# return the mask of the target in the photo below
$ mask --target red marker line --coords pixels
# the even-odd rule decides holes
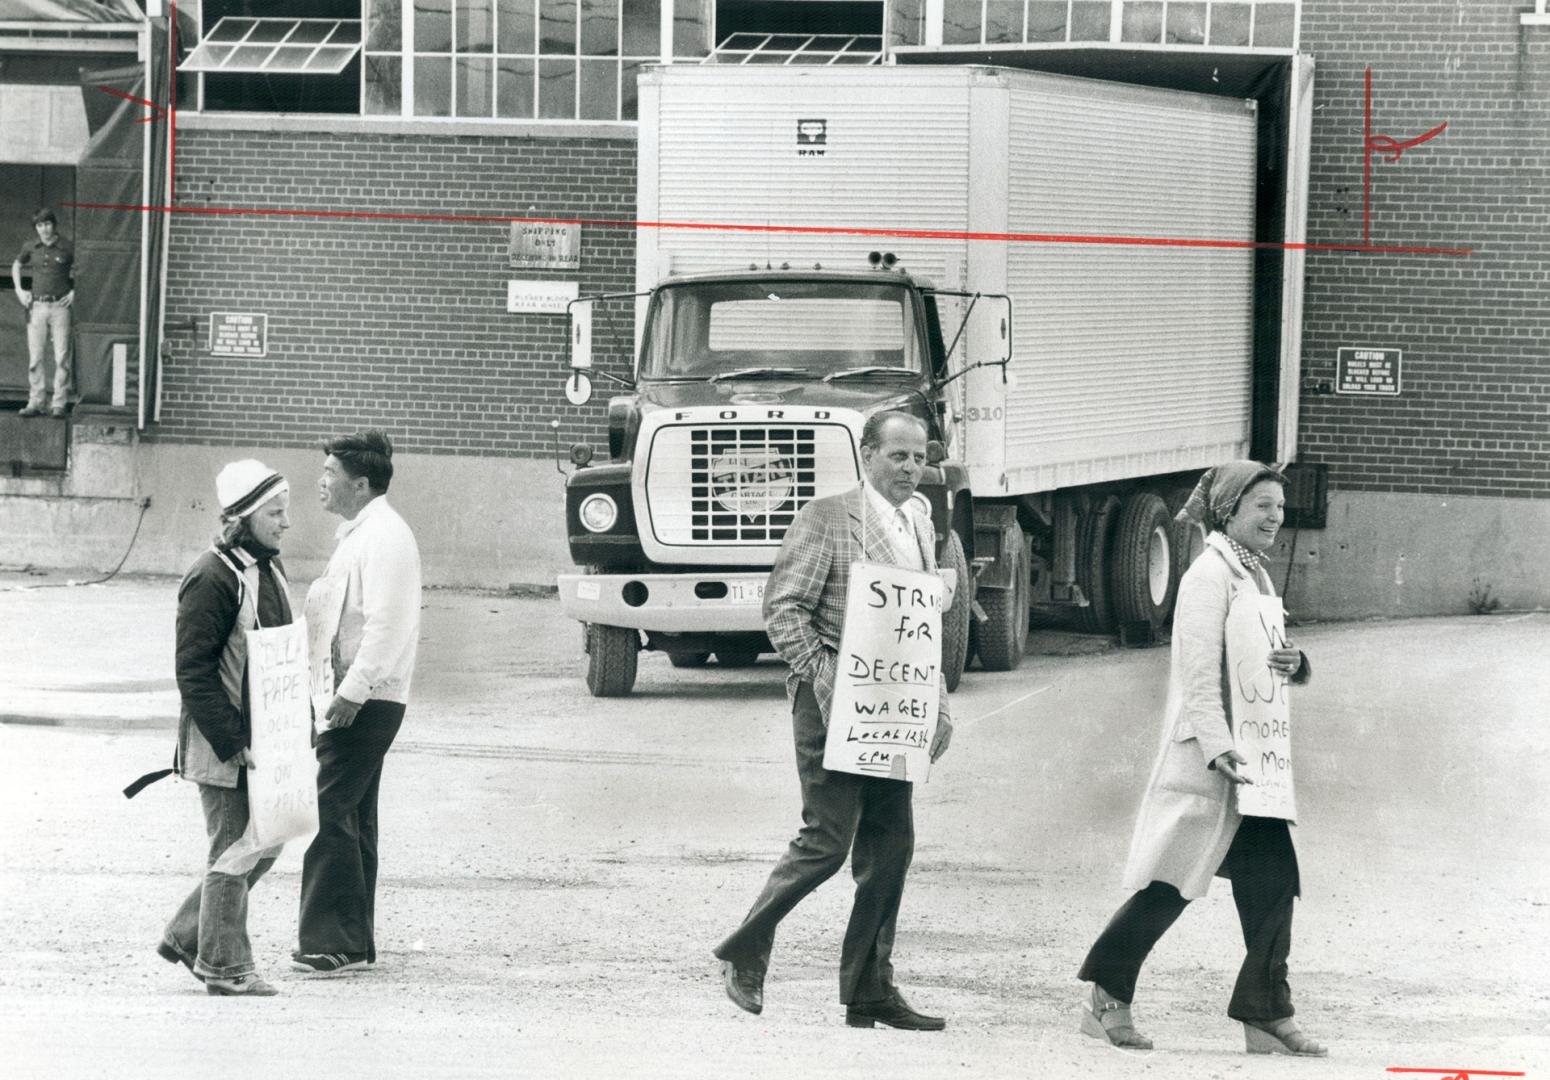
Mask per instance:
[[[1520,1071],[1498,1071],[1475,1069],[1437,1069],[1390,1067],[1386,1071],[1392,1073],[1423,1074],[1430,1074],[1465,1077],[1482,1076],[1497,1076],[1520,1077],[1527,1074]]]
[[[816,226],[622,220],[491,215],[465,215],[310,209],[162,206],[68,203],[71,207],[104,210],[211,215],[297,217],[442,222],[572,224],[621,229],[704,230],[730,232],[938,239],[1115,246],[1184,247],[1197,248],[1440,255],[1467,257],[1473,254],[1473,248],[1263,242],[1219,239],[1106,236]]]
[[[146,123],[161,119],[166,115],[166,110],[152,102],[106,85],[98,85],[98,89],[117,97],[146,107],[155,110],[155,115],[143,117],[135,122]]]
[[[1370,244],[1372,163],[1375,153],[1385,158],[1391,163],[1398,163],[1405,151],[1416,147],[1442,134],[1448,126],[1447,120],[1422,134],[1411,139],[1402,141],[1386,135],[1372,135],[1372,70],[1369,66],[1365,69],[1364,84],[1363,177],[1363,237],[1364,245]]]
[[[1375,151],[1386,157],[1391,163],[1398,162],[1401,158],[1404,151],[1420,145],[1441,134],[1448,126],[1447,120],[1436,127],[1414,138],[1404,141],[1396,140],[1389,136],[1379,135],[1369,137],[1369,146]]]

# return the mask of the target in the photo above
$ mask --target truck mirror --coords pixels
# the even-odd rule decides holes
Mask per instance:
[[[592,368],[592,307],[590,302],[582,303],[573,301],[567,304],[567,312],[570,321],[569,332],[569,366],[576,371],[586,370]]]

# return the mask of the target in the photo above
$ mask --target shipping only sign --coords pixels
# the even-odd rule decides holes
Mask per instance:
[[[510,227],[509,264],[510,268],[580,270],[580,257],[581,224],[575,223],[528,222],[512,222]]]
[[[1398,396],[1401,392],[1401,369],[1402,351],[1397,349],[1352,347],[1338,349],[1336,394]]]
[[[209,349],[210,355],[221,356],[261,358],[267,357],[267,313],[243,313],[215,312],[210,315]]]

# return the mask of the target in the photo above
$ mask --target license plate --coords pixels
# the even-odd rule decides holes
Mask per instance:
[[[762,603],[765,582],[761,581],[754,582],[735,582],[729,583],[729,602],[736,604],[757,604]]]

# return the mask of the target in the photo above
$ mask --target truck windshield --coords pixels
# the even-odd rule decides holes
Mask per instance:
[[[900,285],[846,281],[793,281],[780,280],[671,285],[657,291],[640,374],[645,378],[713,378],[734,373],[794,378],[819,378],[864,367],[922,372],[910,292]]]

